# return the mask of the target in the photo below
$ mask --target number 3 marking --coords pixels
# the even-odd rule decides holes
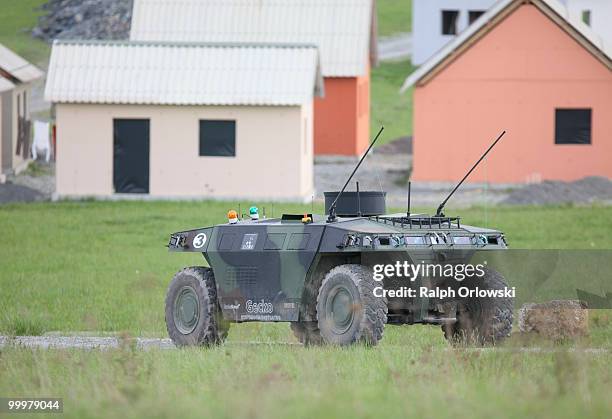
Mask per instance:
[[[193,247],[197,249],[202,248],[206,242],[207,238],[206,234],[204,233],[200,233],[196,235],[193,240]]]

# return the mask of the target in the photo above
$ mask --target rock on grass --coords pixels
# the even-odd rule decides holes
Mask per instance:
[[[519,330],[524,333],[534,333],[557,342],[574,339],[588,335],[589,330],[588,325],[588,311],[584,305],[578,300],[553,300],[545,303],[530,303],[523,305],[519,311]]]

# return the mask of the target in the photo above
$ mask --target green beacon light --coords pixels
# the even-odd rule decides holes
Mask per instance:
[[[256,206],[252,206],[249,210],[249,215],[252,221],[253,220],[258,220],[259,218],[258,208]]]

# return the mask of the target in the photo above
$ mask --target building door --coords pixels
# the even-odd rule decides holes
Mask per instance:
[[[115,193],[149,193],[149,119],[113,119],[114,153],[113,180]]]

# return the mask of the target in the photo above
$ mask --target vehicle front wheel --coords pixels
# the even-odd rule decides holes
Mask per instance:
[[[176,346],[209,346],[222,343],[226,336],[229,328],[229,323],[224,321],[217,300],[216,286],[213,273],[210,268],[198,267],[189,267],[178,272],[173,278],[167,290],[165,306],[165,317],[167,329],[170,337]]]
[[[320,287],[317,299],[317,315],[318,331],[324,343],[340,345],[349,345],[355,343],[364,343],[368,345],[376,345],[382,337],[387,317],[387,304],[385,299],[374,296],[373,292],[375,285],[372,270],[365,266],[354,264],[344,264],[331,269],[325,276]]]

